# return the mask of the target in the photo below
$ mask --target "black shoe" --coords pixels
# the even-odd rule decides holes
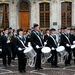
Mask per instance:
[[[68,66],[68,64],[65,64],[65,66]]]
[[[25,73],[23,71],[19,71],[19,73]]]
[[[8,64],[8,67],[11,67],[11,64]]]
[[[55,66],[53,65],[50,66],[53,68],[55,68]]]
[[[39,69],[43,69],[41,66]]]
[[[60,66],[55,65],[56,68]]]
[[[23,70],[24,73],[26,73],[26,70]]]
[[[39,70],[41,69],[37,67],[37,68],[34,69]]]
[[[71,64],[68,64],[68,66],[71,66]]]
[[[5,68],[7,68],[7,65],[4,65]]]

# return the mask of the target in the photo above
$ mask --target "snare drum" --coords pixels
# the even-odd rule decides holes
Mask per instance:
[[[28,47],[24,50],[24,54],[25,54],[27,58],[32,59],[37,55],[37,54],[32,47]]]
[[[51,49],[48,47],[43,47],[42,50],[41,50],[44,55],[44,57],[48,59],[49,58],[51,57]]]
[[[60,46],[56,48],[56,51],[61,54],[59,55],[62,57],[64,57],[67,53],[64,46]]]

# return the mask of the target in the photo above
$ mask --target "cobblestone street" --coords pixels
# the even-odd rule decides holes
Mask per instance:
[[[0,75],[75,75],[75,63],[74,65],[72,61],[71,64],[73,65],[65,67],[63,63],[58,63],[59,68],[51,68],[51,67],[50,63],[47,63],[47,62],[44,64],[42,64],[43,70],[35,70],[34,67],[30,67],[27,65],[26,73],[21,74],[21,73],[18,72],[18,67],[17,62],[18,64],[17,60],[17,59],[14,61],[12,61],[11,66],[10,68],[9,65],[6,69],[2,64],[2,60],[0,60]]]

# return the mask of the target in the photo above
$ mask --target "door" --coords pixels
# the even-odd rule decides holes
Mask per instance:
[[[29,24],[30,16],[29,7],[29,3],[25,1],[21,1],[23,2],[20,2],[19,7],[19,27],[23,29],[24,30],[30,29],[29,28]]]
[[[20,23],[20,28],[24,29],[22,30],[27,30],[29,27],[29,12],[19,12],[20,19],[19,23],[20,21],[19,25]]]

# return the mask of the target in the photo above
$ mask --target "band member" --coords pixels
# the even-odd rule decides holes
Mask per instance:
[[[30,41],[31,33],[31,29],[29,29],[26,31],[26,35],[25,36],[28,43],[28,47],[30,45]]]
[[[37,54],[35,66],[35,69],[40,70],[38,69],[43,69],[41,66],[41,48],[39,48],[43,46],[43,39],[41,37],[40,28],[39,30],[39,25],[38,24],[34,24],[34,29],[31,34],[31,44],[34,49],[35,50]]]
[[[44,36],[44,43],[46,47],[47,45],[48,38],[50,34],[50,30],[48,29],[46,29],[46,34]]]
[[[51,31],[51,35],[50,33],[48,40],[48,45],[51,49],[52,56],[51,59],[51,67],[58,67],[57,64],[57,50],[56,52],[57,45],[55,33],[57,31],[53,28],[49,31]]]
[[[17,50],[18,62],[18,69],[20,73],[22,73],[26,72],[26,65],[27,59],[24,53],[22,52],[25,50],[26,46],[25,47],[26,43],[26,40],[23,35],[23,28],[22,30],[21,28],[17,30],[17,33],[18,35],[15,41],[15,46],[17,47],[15,47]]]
[[[71,45],[75,44],[75,41],[74,30],[72,27],[70,30],[69,37],[71,44]],[[70,49],[72,50],[73,54],[73,55],[75,58],[75,48]],[[75,63],[75,59],[74,59],[74,63]]]
[[[69,39],[67,31],[67,27],[62,27],[63,31],[63,33],[61,35],[61,40],[60,45],[63,45],[68,53],[65,57],[65,66],[72,65],[70,64],[71,58],[71,46],[70,48],[71,43]]]
[[[14,34],[13,30],[10,26],[8,33],[11,37],[11,43],[12,51],[12,55],[11,59],[14,60],[15,60],[16,56],[16,51],[14,46],[15,38],[16,38]]]
[[[44,45],[47,46],[48,46],[48,42],[47,44],[50,33],[50,30],[48,29],[46,29],[46,34],[44,36]],[[51,60],[51,58],[49,58],[48,61],[49,63]]]
[[[6,28],[4,28],[4,35],[2,35],[2,51],[3,63],[3,64],[6,68],[7,66],[6,56],[8,56],[8,64],[10,67],[11,61],[11,39],[9,35],[8,34],[8,29]]]

